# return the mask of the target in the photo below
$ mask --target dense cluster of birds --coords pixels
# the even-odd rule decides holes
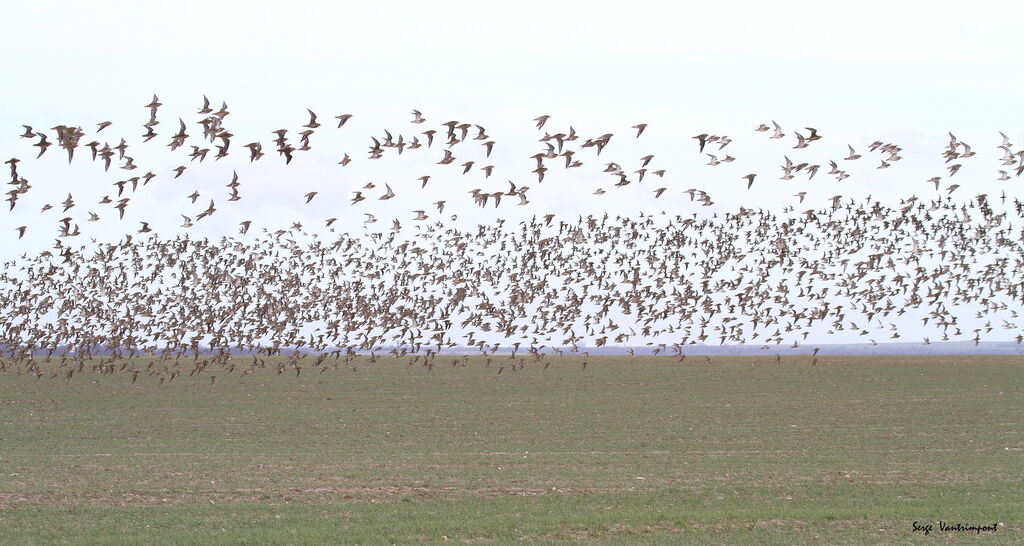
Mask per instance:
[[[197,162],[202,165],[215,147],[214,161],[230,156],[234,136],[224,122],[230,114],[226,102],[215,111],[206,96],[197,112],[201,135],[190,136],[187,123],[179,116],[177,128],[166,144],[170,151],[192,149],[184,155],[189,160],[165,172],[144,172],[131,154],[134,147],[121,135],[116,146],[101,140],[101,133],[113,125],[110,121],[100,121],[90,138],[80,125],[58,125],[49,129],[56,134],[56,144],[66,151],[69,164],[80,146],[89,149],[92,161],[101,163],[105,172],[117,161],[125,177],[112,183],[117,196],[104,195],[98,204],[115,209],[122,220],[135,192],[157,179],[178,179]],[[658,167],[654,154],[643,155],[630,167],[623,166],[630,162],[613,160],[604,163],[597,159],[615,136],[614,132],[581,137],[572,126],[548,133],[550,115],[535,118],[537,131],[543,130],[540,150],[528,157],[536,162],[530,174],[541,185],[550,169],[576,170],[584,166],[588,150],[601,168],[593,174],[615,181],[599,184],[592,194],[605,195],[610,189],[642,183],[648,175],[664,180],[668,169]],[[455,169],[451,174],[481,173],[485,181],[495,173],[495,164],[479,165],[480,159],[457,159],[469,145],[480,145],[486,162],[497,144],[482,125],[452,120],[409,136],[382,128],[382,134],[369,136],[367,160],[380,160],[388,154],[401,155],[408,150],[432,149],[437,137],[441,154],[436,164]],[[803,176],[812,181],[820,171],[842,182],[851,176],[840,164],[865,159],[865,154],[875,154],[876,169],[888,169],[901,160],[903,148],[895,143],[877,140],[868,144],[863,155],[848,144],[848,156],[815,163],[808,161],[793,162],[786,154],[782,159],[780,180],[788,181]],[[924,181],[951,196],[961,185],[950,181],[976,153],[971,146],[950,133],[948,146],[941,152],[948,174],[932,177]],[[298,142],[289,137],[290,129],[272,130],[274,147],[286,165],[291,163],[297,153],[312,151],[311,139],[321,127],[316,113],[307,109],[308,121],[295,132]],[[474,205],[499,207],[503,202],[528,205],[529,185],[508,180],[508,189],[474,188],[467,192]],[[729,135],[702,133],[695,136],[697,153],[705,154],[711,167],[737,160],[725,150],[734,141]],[[1024,149],[1015,150],[1008,136],[1000,132],[1002,154],[996,180],[1007,181],[1024,174]],[[61,237],[81,235],[81,227],[68,212],[79,204],[71,192],[63,202],[43,204],[41,214],[59,208],[64,216],[56,222]],[[5,162],[10,166],[11,188],[6,193],[10,211],[32,189],[30,182],[18,169],[22,160],[14,156]],[[350,205],[373,199],[388,201],[398,195],[388,182],[382,191],[375,182],[370,182],[351,194]],[[144,107],[150,113],[140,136],[143,145],[160,136],[156,129],[161,123],[158,113],[162,104],[156,95]],[[715,203],[707,191],[696,188],[672,188],[671,184],[650,189],[655,200],[670,191],[680,191],[705,207]],[[54,145],[46,132],[24,125],[23,139],[36,139],[37,161]],[[213,197],[205,208],[181,214],[183,228],[191,227],[219,210]],[[806,149],[824,138],[815,127],[793,132],[794,149]],[[784,139],[788,134],[774,121],[754,127],[753,132],[770,133],[769,139]],[[264,159],[263,142],[258,140],[245,144],[250,164]],[[232,174],[225,201],[234,202],[242,200],[239,175]],[[420,129],[427,120],[419,110],[412,110],[410,123]],[[342,129],[354,115],[336,114],[337,129]],[[413,210],[415,222],[429,220],[428,209]],[[101,220],[100,213],[90,211],[80,220],[93,223]],[[320,192],[312,191],[301,194],[301,201],[308,205]],[[748,190],[754,185],[758,172],[742,176]],[[636,140],[642,137],[649,124],[634,124]],[[433,175],[425,173],[416,180],[423,190]],[[345,151],[338,163],[343,167],[355,160]],[[186,196],[194,206],[202,195],[198,190]],[[239,223],[239,230],[244,233],[252,227],[252,219]],[[439,200],[432,203],[441,215],[448,200]],[[17,226],[17,238],[23,237],[30,226]],[[148,233],[149,222],[142,221],[137,232]],[[361,212],[371,224],[377,217],[371,212]],[[807,192],[797,192],[794,196],[802,204]],[[478,156],[468,149],[465,154],[472,157]],[[375,188],[381,195],[369,195]],[[830,169],[822,171],[825,162]]]
[[[551,355],[614,344],[635,346],[684,358],[688,346],[713,343],[800,347],[811,336],[850,332],[872,343],[901,338],[901,324],[910,318],[937,340],[980,340],[996,328],[1022,342],[1017,310],[1024,304],[1024,202],[980,193],[960,202],[951,197],[960,186],[949,183],[941,195],[904,199],[897,205],[836,195],[820,207],[747,208],[715,214],[593,215],[568,218],[542,212],[518,223],[500,219],[468,229],[415,209],[415,230],[394,219],[390,230],[357,234],[262,227],[251,232],[252,220],[241,221],[238,237],[160,236],[146,223],[116,242],[70,243],[83,232],[71,215],[59,219],[55,247],[5,263],[0,279],[0,369],[44,375],[38,362],[59,359],[61,374],[126,372],[156,376],[160,382],[212,369],[249,373],[267,364],[266,356],[288,354],[274,364],[279,372],[350,367],[356,357],[388,354],[430,367],[440,360],[463,366],[467,360],[445,353],[456,346],[480,351],[500,371],[548,361]],[[496,144],[481,125],[452,121],[410,136],[372,135],[367,160],[434,146],[435,137],[444,137],[439,165],[458,165],[463,175],[475,168],[487,179],[497,167],[455,158],[462,146],[475,143],[489,159]],[[52,127],[70,163],[81,145],[108,171],[115,160],[132,176],[114,183],[118,195],[101,199],[123,218],[132,194],[156,179],[182,176],[188,166],[140,175],[125,138],[114,146],[89,136],[77,124]],[[564,170],[582,167],[586,148],[598,157],[615,135],[579,136],[570,125],[565,131],[544,132],[533,172],[539,185],[556,160]],[[203,97],[200,142],[194,143],[182,118],[167,145],[172,151],[191,146],[190,162],[202,163],[215,145],[215,160],[229,156],[234,135],[226,126],[227,104],[215,111]],[[308,110],[309,119],[293,142],[287,129],[273,131],[276,150],[286,164],[308,149],[320,125],[317,114]],[[636,170],[611,161],[602,170],[619,187],[666,175],[650,154],[640,158]],[[474,205],[529,204],[528,187],[509,180],[507,191],[470,190]],[[736,161],[726,150],[732,137],[703,133],[693,137],[710,166]],[[1000,181],[1024,174],[1024,155],[1002,134]],[[951,178],[975,152],[952,134],[943,156]],[[902,159],[900,145],[876,140],[865,148],[885,170]],[[785,158],[780,179],[814,178],[823,166]],[[9,202],[11,210],[32,187],[12,157]],[[152,97],[142,143],[158,137],[160,100]],[[839,164],[864,158],[850,144],[848,157],[829,161],[827,174],[841,181],[850,176]],[[26,125],[22,138],[37,139],[38,159],[54,144],[45,133]],[[815,128],[792,132],[797,150],[823,139]],[[203,210],[182,216],[187,229],[219,210],[212,199]],[[714,202],[707,191],[688,187],[690,200],[709,207]],[[754,128],[776,140],[787,136],[774,121]],[[377,185],[371,182],[353,195],[348,206],[357,207]],[[250,163],[263,160],[262,142],[247,143]],[[230,180],[228,202],[241,200],[239,176]],[[66,214],[78,204],[70,192],[59,214]],[[377,200],[393,199],[397,194],[388,183]],[[419,127],[428,120],[416,109],[410,122]],[[543,132],[551,117],[536,117],[536,129]],[[640,123],[631,138],[641,139],[648,125]],[[750,173],[740,187],[751,188],[758,174]],[[368,225],[378,220],[372,212],[359,211]],[[335,115],[340,130],[353,115]],[[306,205],[318,196],[313,190],[301,196]],[[926,180],[938,192],[944,177]],[[354,160],[345,152],[338,163],[343,167]],[[113,124],[99,122],[94,137]],[[187,196],[194,205],[201,196],[198,191]],[[670,188],[653,189],[654,200]],[[442,214],[446,200],[433,203]],[[91,223],[101,215],[87,210]],[[431,176],[417,180],[424,189]]]

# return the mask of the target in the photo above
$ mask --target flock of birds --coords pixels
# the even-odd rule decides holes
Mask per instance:
[[[391,229],[360,234],[308,231],[300,224],[254,230],[251,218],[238,224],[239,237],[159,236],[146,221],[117,242],[70,243],[83,232],[78,221],[97,222],[110,213],[69,216],[79,204],[70,192],[62,202],[43,205],[40,215],[59,214],[55,247],[5,263],[0,283],[0,346],[6,355],[0,369],[44,376],[40,363],[59,361],[49,377],[121,371],[166,380],[208,372],[247,374],[270,364],[279,372],[354,368],[389,353],[414,365],[466,365],[466,358],[445,353],[455,347],[478,349],[499,372],[550,362],[551,356],[611,344],[628,345],[684,358],[688,346],[710,343],[800,347],[810,335],[854,334],[871,343],[902,338],[897,322],[922,321],[916,330],[934,332],[921,340],[980,340],[995,329],[1021,343],[1018,310],[1024,300],[1024,202],[981,193],[957,202],[952,195],[961,185],[948,182],[976,152],[952,134],[943,155],[949,173],[926,180],[939,194],[931,198],[909,197],[897,205],[836,195],[820,206],[728,210],[720,214],[593,215],[565,218],[544,211],[518,223],[500,219],[467,229],[415,209],[414,231],[393,219]],[[204,96],[196,138],[181,117],[166,147],[186,150],[189,161],[167,172],[140,173],[125,137],[113,147],[98,136],[113,124],[103,120],[90,137],[78,124],[53,126],[55,138],[26,124],[22,138],[36,139],[37,161],[55,144],[66,151],[69,164],[81,146],[107,171],[115,164],[132,176],[112,183],[118,193],[99,200],[123,218],[135,192],[199,167],[215,147],[214,161],[231,155],[234,135],[226,125],[227,104],[215,110]],[[454,120],[419,132],[428,119],[415,109],[410,121],[419,131],[409,136],[384,131],[369,138],[368,162],[412,150],[440,148],[438,165],[453,166],[456,176],[478,171],[487,180],[498,167],[455,157],[473,145],[488,159],[497,145],[483,126]],[[540,185],[551,168],[578,169],[601,155],[615,134],[581,136],[571,127],[551,134],[546,114],[533,120],[543,135],[531,174]],[[902,160],[899,144],[876,141],[827,165],[783,159],[780,180],[813,179],[820,171],[841,181],[851,176],[840,164],[874,157],[882,170]],[[272,130],[274,148],[286,165],[308,150],[321,125],[313,111],[300,131]],[[613,188],[669,177],[649,153],[632,169],[610,160],[598,174],[611,177]],[[529,205],[528,186],[508,180],[506,189],[475,188],[466,193],[475,206]],[[362,202],[396,198],[392,185],[370,183],[353,193],[348,206],[369,225],[379,220]],[[711,167],[732,162],[729,136],[704,133],[692,137]],[[1004,133],[999,182],[1024,174],[1024,150],[1016,150]],[[33,187],[18,168],[23,160],[10,158],[10,211]],[[153,96],[141,144],[159,137],[161,101]],[[185,230],[213,216],[219,207],[213,198],[205,208],[182,215]],[[793,133],[796,150],[812,146],[824,137],[811,127]],[[709,192],[688,187],[689,200],[704,206],[715,204]],[[774,140],[788,136],[774,121],[754,128]],[[246,143],[249,163],[265,161],[261,141]],[[228,203],[242,199],[237,172],[228,183]],[[639,123],[628,137],[641,139],[648,125]],[[751,172],[740,185],[750,190],[758,175]],[[652,200],[677,188],[654,187]],[[334,116],[341,130],[353,115]],[[301,196],[306,205],[319,196],[312,190]],[[348,153],[340,153],[341,168],[354,161]],[[432,179],[426,174],[417,180],[422,191]],[[36,225],[16,227],[18,239]],[[203,195],[196,191],[187,197],[194,206]],[[447,200],[432,203],[441,216]],[[794,194],[802,205],[807,192]],[[339,218],[324,219],[326,229]]]

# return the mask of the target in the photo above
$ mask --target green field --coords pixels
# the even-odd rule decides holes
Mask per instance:
[[[547,370],[536,364],[515,372],[471,358],[467,367],[410,367],[392,360],[319,374],[307,365],[300,376],[266,369],[245,377],[222,369],[160,385],[148,376],[79,374],[69,381],[0,372],[0,543],[366,543],[471,542],[760,543],[1024,542],[1024,360],[1019,357],[821,357],[813,368],[806,357],[789,357],[777,365],[772,358],[691,358],[680,364],[673,358],[592,357],[584,371],[576,358],[555,359]],[[937,520],[982,525],[1001,523],[995,533],[970,534],[938,531]],[[914,521],[936,527],[928,536],[911,531]]]

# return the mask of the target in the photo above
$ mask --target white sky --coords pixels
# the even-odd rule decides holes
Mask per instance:
[[[133,2],[20,2],[6,8],[0,27],[0,59],[9,77],[0,97],[0,155],[22,157],[22,172],[40,193],[64,191],[66,176],[84,177],[95,171],[83,163],[67,168],[56,146],[38,163],[30,141],[17,138],[24,123],[44,130],[60,123],[91,129],[102,119],[116,122],[99,136],[138,143],[152,93],[162,98],[160,137],[129,152],[145,170],[177,166],[181,161],[165,153],[157,163],[139,160],[145,149],[162,150],[180,115],[193,127],[202,95],[227,102],[232,113],[225,124],[234,132],[235,162],[195,168],[183,182],[214,185],[237,167],[244,181],[300,175],[311,189],[323,189],[347,173],[344,190],[322,198],[339,201],[370,179],[398,181],[395,190],[421,175],[419,165],[371,163],[360,173],[370,135],[417,131],[453,119],[485,125],[499,145],[491,192],[509,178],[537,189],[529,156],[541,148],[530,119],[550,113],[552,133],[572,125],[585,137],[615,132],[615,144],[586,166],[582,194],[611,179],[600,173],[600,163],[614,160],[634,171],[635,157],[652,152],[670,173],[664,183],[620,190],[655,209],[689,200],[675,191],[655,204],[647,196],[655,187],[706,189],[717,201],[742,184],[739,177],[751,172],[776,182],[783,155],[824,165],[846,153],[847,142],[861,149],[876,138],[903,145],[907,160],[881,180],[866,159],[854,167],[840,194],[892,190],[894,178],[906,181],[899,197],[923,192],[921,180],[943,173],[940,156],[949,129],[980,152],[973,168],[980,184],[995,178],[997,130],[1024,142],[1024,111],[1018,105],[1024,79],[1015,36],[1024,12],[1024,2],[865,2],[849,3],[793,2],[557,2],[515,2],[505,7],[479,2],[362,2],[356,3],[168,2],[146,7]],[[306,120],[305,107],[316,110],[326,123],[313,138],[314,151],[279,173],[269,130],[288,127],[293,135]],[[690,136],[703,132],[731,135],[737,162],[711,170]],[[758,184],[753,200],[820,188],[824,200],[837,193],[830,179],[814,188]],[[565,193],[549,188],[569,177],[552,169],[546,191],[534,191],[530,198],[547,209],[563,205]],[[827,137],[812,150],[791,150],[793,130],[810,125]],[[749,129],[774,118],[788,131],[785,141],[770,141]],[[269,156],[249,169],[241,144],[260,139]],[[356,114],[337,142],[326,121],[341,111]],[[641,141],[629,142],[630,126],[643,120],[651,125]],[[242,216],[260,216],[250,185]],[[332,165],[346,151],[358,162],[344,172]],[[429,122],[420,127],[408,124],[412,107],[423,111]],[[396,217],[423,201],[421,193],[411,206],[396,198]],[[589,197],[584,212],[607,204]],[[10,228],[36,221],[17,217]],[[124,170],[103,179],[109,186]],[[297,219],[310,211],[296,205]]]
[[[359,228],[364,212],[376,213],[385,229],[393,216],[410,225],[413,209],[431,209],[435,199],[449,200],[445,212],[482,220],[495,215],[471,209],[467,189],[506,190],[508,178],[531,187],[529,207],[503,206],[498,214],[666,211],[683,214],[696,210],[682,190],[692,187],[707,190],[720,209],[795,203],[794,192],[808,191],[808,207],[821,206],[831,195],[935,198],[925,179],[946,174],[940,153],[951,130],[979,152],[957,177],[962,201],[979,192],[1019,194],[1022,178],[996,183],[998,130],[1024,145],[1019,26],[1024,19],[1024,2],[557,2],[179,2],[58,2],[5,5],[0,27],[0,62],[6,74],[0,95],[0,157],[21,157],[20,172],[34,185],[13,213],[0,213],[1,258],[52,244],[61,210],[38,214],[43,203],[58,204],[70,191],[78,204],[70,213],[86,235],[120,237],[148,219],[161,234],[175,230],[182,212],[194,217],[213,197],[219,213],[191,233],[233,234],[242,218],[269,229],[339,217],[339,227]],[[79,149],[73,166],[56,145],[37,162],[32,141],[18,138],[24,123],[48,133],[55,124],[80,125],[89,133],[103,120],[114,121],[99,140],[127,137],[141,174],[152,169],[159,178],[135,195],[124,222],[97,198],[117,191],[109,184],[130,175],[114,166],[107,175]],[[471,143],[454,148],[457,156],[497,165],[493,178],[435,165],[441,148],[366,161],[368,138],[387,129],[410,136],[451,119],[484,125],[498,143],[490,162]],[[181,116],[197,136],[196,113],[203,95],[229,104],[234,156],[221,162],[192,163],[164,147]],[[580,152],[586,167],[572,174],[553,168],[541,186],[529,172],[541,147],[532,118],[552,114],[547,130],[564,132],[571,123],[584,138],[612,131],[617,137],[600,158]],[[313,138],[313,150],[286,168],[273,150],[271,130],[288,127],[293,136],[307,120],[305,108],[316,110],[324,124]],[[605,161],[618,161],[631,173],[647,152],[670,174],[620,189],[601,170]],[[731,135],[736,163],[710,168],[690,137],[701,132]],[[876,139],[900,143],[905,161],[882,173],[865,146]],[[778,181],[782,156],[824,165],[815,180]],[[865,155],[841,185],[825,175],[828,160],[845,157],[848,142]],[[155,92],[163,103],[158,139],[140,144],[147,103]],[[793,150],[792,130],[816,126],[826,139],[806,150]],[[787,139],[771,140],[751,128],[773,119],[783,125]],[[241,176],[243,201],[228,204],[226,187],[233,169]],[[249,166],[244,143],[261,140],[267,157]],[[348,198],[370,180],[379,184],[358,207],[349,207]],[[356,115],[342,131],[333,130],[332,116],[345,112]],[[388,181],[400,196],[389,202],[375,201]],[[631,124],[650,123],[641,140],[632,139]],[[424,112],[426,125],[409,125],[413,107]],[[759,173],[754,190],[746,193],[742,175]],[[415,177],[434,174],[427,192],[420,192]],[[170,169],[183,163],[191,169],[172,183]],[[8,237],[20,225],[31,226],[23,241]],[[334,164],[345,151],[355,160],[343,170]],[[87,210],[100,213],[105,221],[86,225]],[[322,193],[307,207],[301,195],[313,189]],[[204,195],[195,206],[183,197],[195,189]],[[649,193],[662,185],[671,190],[656,202]],[[610,192],[601,198],[589,194],[599,185]]]
[[[128,136],[137,135],[147,113],[142,107],[155,91],[162,99],[165,132],[177,115],[193,114],[203,93],[232,107],[228,125],[254,129],[238,141],[269,140],[269,130],[303,124],[306,106],[326,114],[354,112],[352,157],[362,159],[369,135],[406,128],[410,108],[420,108],[431,121],[472,120],[488,127],[501,145],[499,129],[508,128],[506,142],[527,140],[532,118],[544,112],[554,116],[550,124],[574,124],[579,132],[628,134],[629,126],[642,120],[651,124],[646,145],[692,154],[694,133],[708,132],[754,139],[748,129],[771,118],[788,128],[815,126],[837,147],[886,136],[925,140],[933,136],[940,152],[948,129],[965,140],[983,138],[986,150],[996,145],[998,129],[1024,141],[1024,114],[1017,103],[1024,79],[1015,36],[1024,12],[1023,2],[865,2],[849,3],[793,2],[662,3],[644,2],[515,2],[506,7],[477,2],[361,2],[357,3],[167,2],[148,7],[134,2],[20,2],[6,7],[0,27],[0,59],[8,76],[0,104],[0,149],[23,158],[36,150],[17,138],[22,123],[44,128],[77,121],[85,128],[105,118],[119,122]],[[739,175],[775,168],[775,153],[768,165],[748,166]],[[693,153],[693,168],[707,160]]]
[[[225,97],[240,110],[256,104],[273,112],[310,105],[335,108],[372,105],[402,115],[413,105],[454,108],[468,118],[505,113],[534,117],[538,110],[581,120],[628,119],[685,112],[696,121],[760,120],[765,117],[799,117],[832,129],[838,124],[869,130],[988,130],[1005,122],[1022,77],[1015,36],[1024,7],[1021,2],[744,2],[514,2],[505,8],[482,2],[289,2],[167,2],[145,7],[135,2],[19,2],[6,7],[0,38],[6,71],[17,84],[5,86],[4,116],[20,121],[21,115],[106,113],[131,107],[151,93],[194,102],[196,94]]]

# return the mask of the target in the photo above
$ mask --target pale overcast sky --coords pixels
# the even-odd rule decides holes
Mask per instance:
[[[794,192],[808,191],[806,207],[821,207],[832,195],[891,198],[938,196],[925,179],[947,174],[941,155],[950,130],[978,152],[958,176],[961,201],[981,192],[1019,196],[1020,180],[997,182],[999,131],[1024,144],[1019,26],[1024,18],[1024,1],[953,2],[468,2],[55,2],[6,5],[0,25],[0,60],[7,75],[0,96],[0,156],[22,158],[18,171],[34,186],[13,212],[0,214],[1,258],[52,245],[61,208],[40,215],[40,207],[73,194],[77,206],[68,213],[88,236],[117,239],[147,220],[162,234],[174,233],[184,213],[194,218],[213,198],[219,213],[189,233],[208,235],[234,234],[241,219],[272,230],[300,221],[311,227],[338,216],[337,228],[361,229],[364,211],[378,215],[385,230],[393,217],[410,223],[415,209],[426,209],[435,220],[456,213],[471,221],[545,213],[716,212],[745,206],[796,205]],[[117,143],[123,135],[140,170],[159,174],[149,187],[134,193],[124,221],[98,198],[117,193],[112,183],[131,176],[115,166],[106,174],[81,147],[72,166],[56,145],[37,162],[32,140],[19,138],[22,123],[43,131],[55,142],[54,125],[82,126],[91,138]],[[451,119],[484,125],[497,144],[491,159],[468,144],[454,148],[460,159],[495,164],[494,177],[436,165],[441,147],[367,161],[369,138],[387,129],[408,139]],[[205,93],[218,106],[227,101],[234,156],[222,161],[193,162],[165,147],[181,116],[194,136],[200,134],[196,112]],[[543,184],[537,184],[531,155],[542,149],[532,118],[550,113],[546,132],[567,131],[570,124],[585,138],[613,132],[616,136],[601,157],[580,153],[586,167],[570,172],[552,168]],[[308,119],[306,107],[319,113],[323,125],[312,138],[313,149],[286,167],[273,148],[271,130],[288,127],[292,139]],[[530,187],[530,206],[475,210],[466,196],[467,189],[506,190],[508,178]],[[631,174],[647,152],[656,156],[651,168],[666,168],[666,177],[616,189],[602,165],[616,160]],[[710,168],[691,136],[701,133],[729,134],[735,162]],[[883,172],[865,148],[876,139],[900,144],[904,161]],[[824,165],[816,180],[779,181],[782,157]],[[842,160],[850,143],[866,158],[843,166],[852,176],[841,184],[824,175],[829,160]],[[162,101],[157,140],[140,143],[153,93]],[[793,130],[815,127],[825,138],[809,149],[793,150]],[[682,192],[689,187],[707,190],[717,205],[701,210]],[[772,140],[752,129],[775,119],[785,128],[786,139]],[[226,184],[235,170],[240,175],[242,201],[228,204]],[[266,157],[250,166],[244,143],[262,140]],[[378,184],[356,208],[347,201],[369,181]],[[387,181],[399,196],[389,202],[375,200]],[[341,131],[330,123],[341,112],[356,115]],[[423,111],[427,124],[410,125],[412,108]],[[630,127],[640,121],[651,125],[639,140]],[[754,190],[746,191],[742,175],[758,173]],[[415,179],[425,173],[435,177],[424,192]],[[444,216],[435,214],[433,200],[448,200]],[[94,124],[107,119],[115,124],[96,136]],[[182,179],[171,180],[173,166],[188,165]],[[650,193],[660,185],[671,189],[656,202]],[[85,224],[89,210],[100,213],[105,221]],[[355,161],[344,169],[335,164],[345,152]],[[30,226],[23,241],[11,236],[20,225]],[[302,195],[314,189],[321,194],[307,206]],[[184,197],[195,190],[203,195],[194,206]],[[603,197],[591,195],[598,186],[610,191]]]
[[[531,186],[529,211],[691,211],[685,187],[706,189],[721,207],[793,201],[795,191],[807,191],[812,204],[837,195],[928,196],[925,179],[946,173],[940,155],[949,131],[973,145],[979,157],[960,174],[972,191],[1000,192],[1009,184],[996,181],[998,130],[1024,142],[1024,116],[1018,102],[1024,83],[1015,35],[1024,11],[1023,2],[864,2],[839,4],[815,2],[518,2],[505,6],[476,2],[365,2],[353,3],[171,2],[148,6],[130,2],[20,2],[8,7],[0,26],[0,58],[10,78],[0,93],[0,149],[5,158],[18,157],[35,190],[1,221],[4,229],[36,223],[40,205],[64,200],[69,190],[81,205],[112,191],[111,183],[129,175],[115,168],[105,174],[82,159],[70,167],[56,146],[38,162],[30,139],[18,139],[23,123],[45,130],[57,124],[80,125],[90,134],[99,120],[116,122],[97,137],[115,140],[126,135],[137,165],[158,173],[156,187],[136,195],[119,233],[131,233],[145,217],[166,229],[176,225],[192,191],[222,203],[231,170],[238,170],[243,182],[241,203],[223,207],[219,225],[228,234],[241,218],[319,221],[330,216],[361,218],[361,211],[402,218],[440,198],[456,212],[470,187],[505,191],[507,178]],[[365,156],[370,135],[413,134],[451,119],[483,125],[498,143],[493,158],[457,149],[459,159],[497,165],[493,178],[434,165],[440,150],[371,162]],[[224,122],[236,136],[231,161],[191,163],[163,146],[181,116],[197,134],[196,116],[203,94],[227,102],[232,115]],[[617,136],[601,157],[583,156],[586,167],[570,173],[553,169],[541,186],[529,172],[542,145],[530,119],[549,113],[552,134],[571,125],[586,137],[611,132]],[[810,182],[777,180],[782,157],[822,164],[845,157],[847,142],[862,150],[875,139],[897,142],[905,150],[899,167],[879,172],[873,156],[847,166],[852,176],[841,184],[823,175]],[[326,123],[313,138],[313,150],[286,168],[272,149],[270,130],[288,127],[293,136],[306,121],[309,107]],[[600,171],[606,161],[620,162],[629,173],[648,152],[656,157],[651,168],[667,168],[667,178],[615,189],[614,199],[590,195],[615,180]],[[735,162],[711,168],[690,137],[701,132],[730,135]],[[346,214],[348,198],[367,181],[390,182],[400,198]],[[162,98],[160,138],[140,144],[147,103],[155,92]],[[815,126],[826,137],[809,150],[792,150],[794,130]],[[261,139],[268,157],[249,166],[242,143]],[[774,119],[788,135],[775,141],[751,129]],[[433,174],[432,193],[415,193],[417,176]],[[762,178],[752,192],[742,192],[742,175],[754,172]],[[356,115],[340,132],[327,122],[342,112]],[[170,169],[184,162],[192,170],[170,183]],[[630,125],[650,123],[642,139],[633,139]],[[414,107],[429,120],[423,126],[409,125]],[[658,185],[671,188],[657,203],[648,196]],[[315,190],[322,193],[308,208],[300,195]],[[335,165],[344,152],[356,160],[343,170]],[[92,203],[72,210],[86,217]],[[502,214],[524,213],[506,206]]]
[[[229,234],[241,218],[264,219],[270,211],[284,220],[346,216],[348,198],[367,181],[390,182],[400,198],[372,204],[381,217],[404,217],[440,198],[463,203],[467,189],[503,190],[507,178],[532,187],[530,212],[552,210],[565,212],[659,210],[690,212],[686,188],[706,189],[721,207],[792,201],[793,191],[807,191],[813,204],[837,194],[906,196],[925,193],[924,179],[945,173],[940,154],[951,130],[978,150],[978,160],[963,169],[981,191],[1000,191],[1006,184],[996,183],[998,130],[1024,142],[1024,114],[1017,103],[1024,84],[1015,36],[1024,12],[1023,2],[663,2],[512,2],[362,2],[358,3],[170,2],[153,4],[102,2],[17,3],[7,7],[0,28],[0,58],[9,77],[0,102],[0,149],[5,158],[15,156],[34,189],[2,223],[4,231],[35,222],[40,205],[63,200],[69,189],[81,204],[105,194],[127,171],[106,173],[83,161],[68,166],[56,146],[38,162],[30,139],[19,139],[22,123],[45,130],[57,124],[80,125],[91,135],[98,121],[114,121],[99,140],[127,137],[137,164],[158,174],[156,188],[136,195],[119,233],[132,232],[144,218],[167,230],[181,221],[177,214],[163,214],[195,189],[221,203],[232,169],[241,175],[243,201],[224,207],[220,226]],[[439,171],[436,148],[413,159],[366,161],[368,138],[387,129],[410,136],[451,119],[483,125],[498,143],[493,157],[462,151],[458,159],[496,164],[494,177],[456,176],[458,166]],[[189,164],[191,171],[171,184],[168,170],[188,160],[163,146],[181,115],[194,131],[202,94],[231,107],[226,124],[236,135],[233,160]],[[537,185],[530,156],[541,149],[531,119],[549,113],[551,133],[573,126],[583,137],[612,132],[618,136],[600,158],[582,157],[587,165],[573,173],[552,169],[543,185]],[[893,141],[905,149],[900,167],[877,173],[875,157],[848,166],[852,177],[841,185],[823,176],[811,183],[777,181],[783,156],[824,165],[845,156],[848,142],[862,151],[873,140]],[[285,169],[273,150],[271,130],[288,127],[293,136],[307,120],[307,106],[325,121],[309,152]],[[617,161],[630,173],[647,152],[657,155],[652,168],[666,168],[666,179],[618,189],[615,198],[594,198],[591,191],[615,181],[600,171],[606,161]],[[698,133],[730,134],[735,162],[711,168],[690,137]],[[158,139],[140,144],[152,93],[163,101]],[[793,130],[815,126],[826,138],[812,150],[792,150]],[[770,140],[751,128],[774,119],[788,132],[785,140]],[[262,140],[269,155],[250,167],[242,144]],[[434,174],[433,193],[415,193],[415,177]],[[344,111],[356,115],[342,131],[332,130],[331,117]],[[750,192],[739,191],[747,173],[758,173],[762,181]],[[640,140],[632,139],[630,126],[643,121],[651,125]],[[408,124],[413,107],[429,119],[422,127]],[[314,189],[322,193],[308,208],[300,195]],[[344,170],[334,164],[346,152],[356,161]],[[671,190],[655,203],[649,193],[661,185]],[[18,247],[51,237],[32,232]],[[91,204],[72,210],[87,219]]]

